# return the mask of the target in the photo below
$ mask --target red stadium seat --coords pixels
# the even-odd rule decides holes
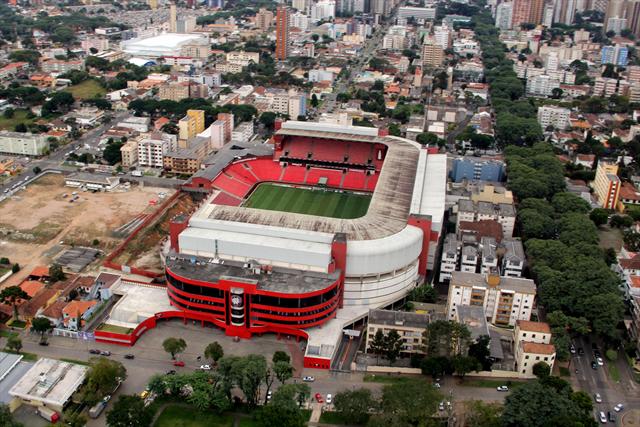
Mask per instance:
[[[310,185],[318,185],[320,178],[324,177],[327,178],[327,186],[334,187],[339,187],[342,179],[342,174],[341,170],[315,168],[311,168],[308,173],[306,183]]]
[[[246,162],[250,167],[253,172],[260,180],[265,181],[275,181],[279,180],[282,170],[282,169],[279,163],[270,159],[258,159],[248,162]]]
[[[231,178],[224,173],[222,173],[217,176],[213,182],[213,186],[219,189],[227,192],[242,199],[248,193],[251,188],[251,185]]]
[[[289,165],[285,167],[285,172],[282,178],[282,181],[292,183],[299,184],[304,183],[305,176],[306,172],[306,168],[302,166]]]
[[[345,176],[343,183],[342,188],[346,189],[355,190],[364,190],[365,186],[366,172],[362,171],[349,170]]]
[[[214,204],[232,206],[238,206],[243,201],[240,199],[223,192],[219,192],[221,193],[213,199],[212,203]]]

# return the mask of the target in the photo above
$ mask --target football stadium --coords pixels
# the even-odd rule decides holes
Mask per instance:
[[[179,215],[170,222],[169,251],[166,256],[166,293],[168,297],[156,319],[181,316],[217,326],[230,336],[248,338],[255,334],[274,333],[306,341],[304,366],[329,370],[348,337],[358,335],[370,309],[388,307],[403,299],[432,269],[443,222],[446,186],[446,156],[409,140],[387,135],[378,129],[327,123],[288,121],[277,122],[274,137],[266,143],[228,144],[216,154],[207,167],[194,175],[183,188],[202,200],[191,215]],[[154,319],[134,329],[132,342],[148,327],[154,327]]]

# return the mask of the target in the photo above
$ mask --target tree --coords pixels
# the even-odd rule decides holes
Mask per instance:
[[[571,212],[586,213],[591,210],[589,203],[580,197],[572,193],[566,192],[562,192],[554,195],[551,202],[556,212],[561,214]]]
[[[478,338],[474,343],[470,344],[468,351],[468,355],[476,359],[480,363],[482,370],[486,371],[490,371],[493,362],[490,357],[490,348],[489,350],[490,337],[487,335],[483,335]]]
[[[432,322],[423,334],[427,343],[426,353],[431,356],[442,355],[448,358],[452,356],[461,354],[467,347],[467,343],[470,337],[470,332],[466,325],[453,321],[440,320]]]
[[[20,422],[15,421],[11,412],[8,405],[4,403],[0,403],[0,427],[25,427]]]
[[[37,175],[41,173],[42,169],[39,167],[37,166],[32,169],[33,173]]]
[[[81,390],[81,397],[87,404],[92,405],[96,403],[106,395],[112,392],[118,383],[126,379],[126,369],[120,362],[102,357],[94,357],[89,360],[90,366],[85,378],[85,384]]]
[[[439,140],[438,136],[432,133],[425,132],[425,133],[418,134],[416,137],[416,142],[420,143],[422,145],[437,145],[439,141]]]
[[[554,387],[543,384],[539,381],[533,381],[516,388],[506,397],[502,419],[502,425],[506,427],[540,427],[554,425],[586,425],[593,426],[592,414],[587,413],[570,398],[570,387],[568,394],[566,390],[559,391]]]
[[[28,132],[28,130],[27,126],[23,123],[19,123],[15,125],[14,130],[15,132],[24,133]]]
[[[440,377],[445,374],[453,373],[453,368],[451,362],[449,358],[445,356],[433,356],[422,359],[420,366],[422,373],[426,375],[430,375],[434,378]]]
[[[502,405],[495,403],[487,403],[477,400],[465,402],[465,426],[470,427],[501,427],[500,419],[502,411]]]
[[[175,355],[182,352],[186,349],[187,345],[184,339],[180,338],[169,337],[163,341],[163,347],[165,351],[171,354],[171,358],[175,360]]]
[[[311,105],[313,108],[317,108],[319,104],[319,102],[318,98],[316,94],[313,94],[310,101]]]
[[[277,350],[272,357],[272,361],[274,364],[278,362],[285,362],[290,363],[291,359],[289,355],[285,352],[280,350]]]
[[[19,353],[23,346],[21,340],[18,336],[12,335],[7,340],[6,347],[11,350],[17,353]]]
[[[18,302],[30,299],[30,297],[21,287],[17,286],[10,286],[5,288],[0,291],[0,301],[5,304],[11,305],[13,310],[13,319],[16,320],[19,318],[18,309]]]
[[[72,427],[85,427],[88,421],[88,417],[79,411],[73,412],[70,410],[68,410],[63,413],[63,421],[67,426]]]
[[[373,397],[370,389],[360,388],[353,390],[347,390],[337,393],[334,398],[334,405],[335,409],[341,416],[345,423],[352,424],[362,425],[366,423],[369,417],[369,411],[377,406],[377,403]]]
[[[386,357],[392,365],[396,361],[400,354],[402,350],[403,341],[402,338],[396,330],[392,329],[385,338],[384,347],[384,352]]]
[[[103,159],[111,165],[115,165],[117,163],[121,162],[122,158],[120,149],[124,145],[125,141],[119,140],[112,140],[108,141],[103,152]]]
[[[40,334],[40,341],[43,342],[45,341],[45,334],[51,330],[52,330],[54,326],[50,319],[46,317],[35,317],[31,323],[31,330]]]
[[[535,363],[532,368],[532,371],[535,376],[540,379],[549,376],[551,371],[550,366],[546,363],[542,361]]]
[[[476,358],[469,356],[457,355],[452,358],[452,363],[454,370],[454,372],[462,378],[468,373],[472,371],[477,371],[482,367]]]
[[[216,341],[215,342],[208,344],[204,351],[205,358],[211,359],[215,363],[217,363],[219,359],[224,356],[224,351],[221,345]]]
[[[256,414],[256,421],[258,426],[267,427],[275,426],[290,427],[302,427],[306,425],[306,417],[299,404],[300,401],[304,402],[310,394],[310,390],[307,384],[288,384],[280,387],[274,394],[272,400],[269,404],[263,406]]]
[[[423,425],[424,421],[431,418],[436,411],[438,403],[442,400],[442,396],[434,387],[426,387],[423,381],[411,379],[411,380],[397,384],[385,385],[383,389],[380,415],[372,416],[371,421],[374,425],[401,426],[416,426]]]
[[[144,400],[138,395],[121,395],[111,410],[107,412],[106,417],[108,427],[149,427],[153,418],[153,413],[149,407],[145,406]]]
[[[382,329],[378,329],[372,339],[369,347],[371,352],[377,356],[381,354],[385,351],[385,337]]]
[[[50,266],[49,271],[49,275],[51,279],[53,282],[62,281],[66,279],[66,276],[60,264],[55,263]]]
[[[20,271],[20,265],[18,263],[14,263],[12,267],[12,273],[14,273],[14,274]]]
[[[279,381],[283,384],[289,379],[293,376],[293,368],[289,362],[282,361],[274,362],[273,369],[275,375]]]
[[[608,221],[609,211],[606,209],[598,208],[591,210],[589,217],[592,220],[596,226],[600,226],[606,224]]]
[[[276,113],[270,112],[267,111],[262,113],[259,119],[260,123],[261,123],[268,129],[273,129],[274,127],[275,121],[277,116]]]
[[[626,215],[616,215],[618,214],[611,216],[610,222],[609,222],[611,227],[618,228],[626,228],[631,227],[632,224],[633,226],[633,220],[630,216]]]

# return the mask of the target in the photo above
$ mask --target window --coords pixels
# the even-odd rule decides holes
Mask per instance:
[[[536,338],[536,334],[532,334],[532,338]]]
[[[529,359],[529,355],[527,355],[526,354],[525,359]]]
[[[536,359],[537,361],[541,359],[540,358],[539,356],[536,356]]]
[[[528,335],[525,333],[523,333],[523,337],[526,337]]]
[[[548,357],[544,357],[544,359],[542,360],[547,361],[548,359]]]

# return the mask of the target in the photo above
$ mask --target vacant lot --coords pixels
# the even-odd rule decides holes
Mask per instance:
[[[5,256],[22,265],[24,270],[39,264],[49,264],[51,260],[61,249],[60,243],[80,245],[92,245],[96,242],[100,249],[107,251],[116,246],[122,239],[111,236],[113,230],[128,222],[141,213],[151,214],[157,207],[149,204],[151,200],[158,200],[158,192],[166,192],[170,195],[174,191],[147,187],[143,188],[133,187],[127,191],[107,193],[94,193],[78,191],[79,199],[71,204],[69,195],[76,189],[64,187],[64,177],[55,175],[46,175],[11,198],[0,203],[0,257]]]
[[[16,110],[12,118],[7,118],[3,115],[0,115],[0,129],[5,130],[14,131],[16,125],[20,123],[25,123],[23,124],[28,125],[34,122],[34,119],[27,119],[27,110]]]
[[[260,184],[245,202],[245,206],[252,208],[281,211],[346,219],[358,218],[366,214],[371,199],[370,195],[337,192],[318,188],[313,189],[299,188],[270,184]]]
[[[107,92],[97,81],[90,79],[83,82],[77,85],[68,87],[65,91],[71,92],[75,99],[90,99],[103,96]]]

